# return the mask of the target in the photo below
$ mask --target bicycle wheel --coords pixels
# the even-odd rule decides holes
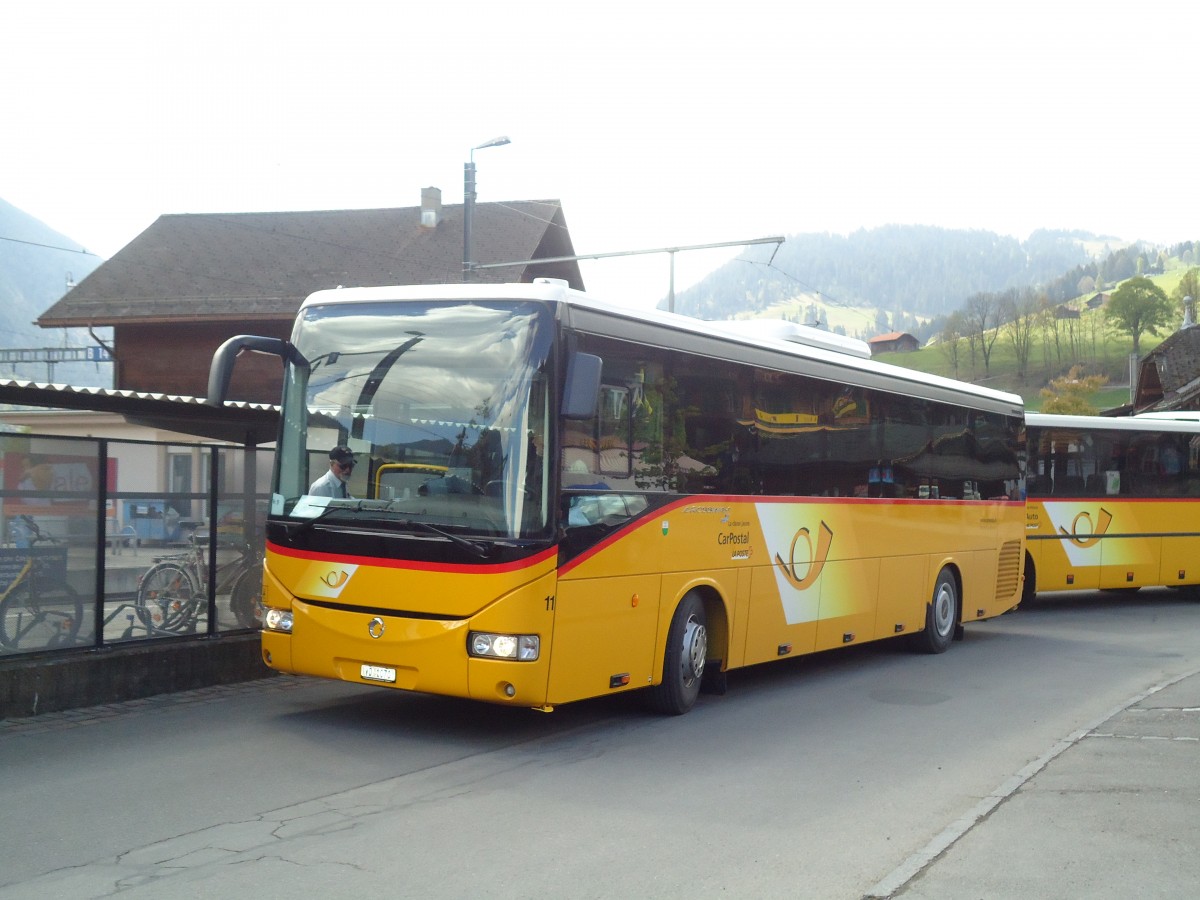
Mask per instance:
[[[161,562],[150,567],[142,577],[137,594],[136,605],[139,618],[149,631],[164,631],[179,634],[194,630],[196,621],[200,597],[191,575],[183,566],[173,562]]]
[[[28,578],[16,586],[0,604],[0,645],[13,650],[53,649],[72,646],[75,642],[83,619],[82,600],[76,591],[64,582]]]
[[[260,628],[262,619],[262,573],[260,568],[248,568],[238,576],[231,593],[230,608],[240,626],[246,628]]]

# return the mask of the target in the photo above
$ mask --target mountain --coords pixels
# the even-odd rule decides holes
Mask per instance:
[[[857,327],[844,330],[869,336],[893,328],[910,331],[906,323],[926,322],[959,309],[973,294],[1048,284],[1072,270],[1094,262],[1097,254],[1128,243],[1114,238],[1101,238],[1085,232],[1037,231],[1025,241],[983,230],[952,230],[933,227],[893,225],[841,235],[827,233],[791,235],[777,250],[769,245],[754,246],[676,297],[675,311],[705,319],[721,319],[811,309],[816,316],[837,306],[863,311]]]
[[[80,281],[100,265],[102,259],[87,252],[82,246],[0,198],[0,349],[29,349],[94,346],[96,342],[84,329],[42,329],[33,323],[38,317],[65,294],[69,286]],[[111,363],[56,363],[53,369],[53,381],[79,386],[112,386]],[[0,377],[44,381],[49,377],[46,363],[0,363]],[[97,333],[108,341],[112,329],[98,329]]]

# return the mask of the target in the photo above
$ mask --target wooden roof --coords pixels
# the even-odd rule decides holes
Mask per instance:
[[[1194,409],[1200,401],[1200,325],[1193,325],[1171,334],[1141,360],[1135,402],[1139,412],[1151,410]]]
[[[421,207],[365,210],[164,215],[40,316],[36,323],[44,327],[93,326],[198,320],[291,319],[305,296],[317,290],[336,287],[447,283],[462,281],[463,205],[444,205],[436,227],[421,226]],[[472,229],[474,261],[478,264],[575,255],[559,200],[476,203]],[[584,287],[576,261],[478,270],[474,280],[485,283],[528,281],[538,276],[563,278],[576,288]]]

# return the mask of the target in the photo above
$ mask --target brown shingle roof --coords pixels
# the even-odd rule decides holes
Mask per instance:
[[[1200,324],[1175,331],[1143,358],[1139,366],[1137,398],[1138,412],[1157,409],[1193,408],[1200,396]]]
[[[37,320],[42,327],[56,327],[197,319],[291,319],[304,297],[319,288],[456,282],[462,279],[463,205],[444,205],[440,223],[434,228],[421,227],[421,207],[370,210],[164,215],[69,292]],[[472,231],[475,263],[515,261],[574,254],[559,201],[551,200],[476,204]],[[529,280],[534,274],[566,278],[576,287],[583,287],[576,262],[539,266],[518,266],[477,271],[475,281],[488,282]]]

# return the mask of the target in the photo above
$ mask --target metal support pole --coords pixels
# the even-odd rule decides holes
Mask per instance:
[[[464,229],[463,273],[462,277],[463,283],[473,281],[476,266],[473,257],[472,232],[476,198],[476,172],[473,157],[474,150],[505,145],[511,142],[507,136],[500,136],[473,147],[470,152],[468,161],[464,169]]]
[[[475,166],[472,153],[471,159],[464,166],[464,191],[463,260],[462,281],[465,283],[473,280],[472,237],[473,218],[476,195]]]
[[[673,313],[675,306],[675,280],[674,276],[675,272],[674,265],[675,249],[668,250],[670,263],[669,278],[668,311]]]

